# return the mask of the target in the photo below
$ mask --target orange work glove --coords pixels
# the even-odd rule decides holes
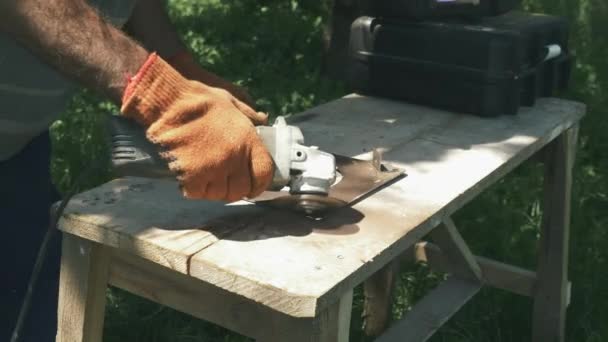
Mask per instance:
[[[245,89],[226,80],[209,71],[205,70],[195,59],[192,54],[187,51],[183,50],[168,58],[167,61],[170,64],[186,78],[192,80],[198,81],[207,85],[224,89],[231,93],[235,97],[250,106],[253,107],[255,103],[251,97]]]
[[[154,143],[160,145],[164,151],[161,156],[169,162],[170,169],[176,173],[185,197],[190,198],[234,201],[246,197],[255,197],[269,187],[273,173],[273,161],[255,130],[253,123],[244,113],[243,104],[226,91],[184,78],[172,67],[156,54],[151,54],[136,75],[130,79],[123,95],[121,113],[125,116],[133,119],[146,128],[147,138]]]

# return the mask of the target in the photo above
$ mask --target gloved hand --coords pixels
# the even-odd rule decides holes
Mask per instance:
[[[161,156],[169,162],[170,169],[176,173],[185,197],[191,198],[234,201],[246,197],[255,197],[269,187],[273,172],[273,161],[258,135],[242,103],[225,90],[208,86],[199,82],[187,80],[164,60],[155,54],[151,54],[137,74],[131,78],[124,92],[121,113],[147,128],[146,133],[149,140],[161,146],[164,151]]]
[[[171,65],[187,79],[198,81],[207,85],[227,90],[229,92],[235,97],[249,106],[254,107],[254,101],[245,89],[226,80],[209,71],[203,69],[199,63],[195,59],[192,54],[187,51],[183,50],[168,58],[167,62]],[[267,121],[267,116],[263,113],[257,113],[258,115],[255,120],[264,119],[264,125]]]

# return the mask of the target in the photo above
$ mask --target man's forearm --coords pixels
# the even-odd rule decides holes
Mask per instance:
[[[84,0],[2,0],[0,4],[0,31],[7,34],[47,63],[69,78],[106,94],[119,104],[126,83],[126,76],[135,74],[150,54],[126,35],[106,21]]]
[[[164,58],[186,78],[203,83],[207,85],[224,89],[240,100],[251,106],[255,105],[254,101],[245,89],[235,85],[202,67],[196,59],[195,55],[189,52],[182,42],[166,11],[163,0],[139,0],[136,5],[129,20],[125,26],[126,31],[133,37],[139,41],[147,48],[156,52]]]

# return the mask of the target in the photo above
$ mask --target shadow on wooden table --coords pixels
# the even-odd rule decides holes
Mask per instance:
[[[253,214],[229,215],[215,219],[209,222],[209,227],[214,227],[209,231],[213,233],[218,227],[222,233],[227,229],[234,232],[242,228],[247,230],[247,234],[225,235],[221,238],[225,240],[246,241],[261,240],[287,236],[304,236],[312,234],[345,235],[355,234],[360,230],[357,224],[365,217],[361,212],[351,207],[344,207],[330,212],[322,218],[313,218],[304,216],[300,213],[270,208]]]

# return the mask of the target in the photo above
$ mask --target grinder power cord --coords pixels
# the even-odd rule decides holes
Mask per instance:
[[[255,111],[228,91],[184,78],[180,73],[153,52],[135,75],[130,78],[122,97],[122,115],[138,122],[148,137],[156,143],[180,182],[183,194],[190,198],[200,199],[235,200],[245,196],[255,197],[269,187],[272,180],[273,162],[256,132],[254,125],[264,124],[267,120],[266,115]],[[18,342],[22,336],[23,327],[31,305],[32,297],[51,239],[57,232],[57,224],[65,208],[83,180],[103,164],[96,163],[82,172],[53,214],[39,250],[11,338],[11,342]],[[193,70],[188,61],[181,57],[180,61],[172,61],[183,71]],[[191,73],[188,77],[201,78],[205,75]],[[230,90],[238,93],[236,88]]]

